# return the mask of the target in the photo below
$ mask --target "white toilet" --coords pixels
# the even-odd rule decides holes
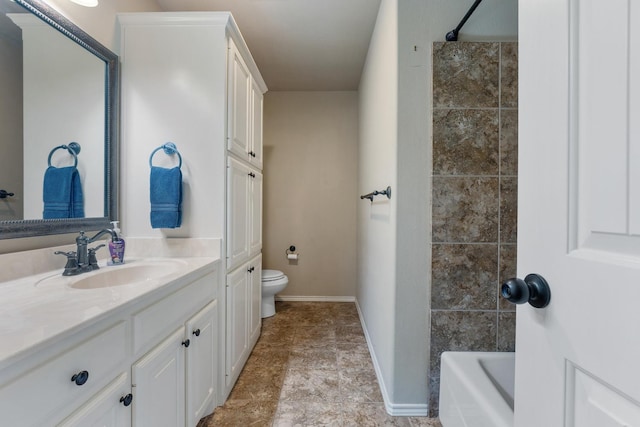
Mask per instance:
[[[282,271],[266,269],[262,271],[261,285],[262,301],[261,308],[261,318],[271,317],[275,314],[275,295],[285,289],[288,283],[288,278]]]

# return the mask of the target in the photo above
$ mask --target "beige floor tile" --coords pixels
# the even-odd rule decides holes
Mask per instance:
[[[343,426],[348,427],[376,427],[381,426],[410,427],[411,425],[408,417],[392,417],[387,414],[383,403],[369,403],[367,404],[344,404],[342,414]]]

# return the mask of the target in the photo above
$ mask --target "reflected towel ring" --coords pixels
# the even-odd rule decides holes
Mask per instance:
[[[64,149],[68,150],[71,155],[73,156],[74,160],[74,167],[77,167],[78,161],[77,155],[81,152],[81,145],[76,142],[72,142],[67,145],[61,145],[53,148],[50,152],[48,156],[48,166],[51,167],[51,163],[52,155],[59,149]]]
[[[179,163],[178,168],[181,168],[182,164],[182,158],[175,144],[171,142],[168,142],[153,150],[151,154],[149,159],[149,163],[150,167],[153,167],[152,162],[153,157],[157,151],[162,149],[166,155],[170,155],[177,154],[179,159]]]

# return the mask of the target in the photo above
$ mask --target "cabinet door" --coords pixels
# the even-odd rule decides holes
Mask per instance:
[[[184,329],[182,326],[132,366],[133,398],[133,427],[152,426],[182,426],[185,421],[185,348],[183,344]]]
[[[250,262],[250,266],[254,268],[249,276],[250,286],[249,331],[250,343],[257,339],[260,333],[261,323],[261,302],[262,298],[261,293],[261,282],[262,260],[262,255],[259,255]]]
[[[187,386],[186,392],[187,406],[187,427],[195,427],[200,419],[207,414],[207,410],[215,399],[215,389],[217,381],[217,348],[218,344],[217,323],[218,310],[217,305],[217,300],[214,300],[189,320],[186,324],[186,339],[190,339],[190,345],[186,352]]]
[[[249,229],[247,221],[250,201],[249,196],[249,186],[251,182],[251,169],[233,158],[229,158],[228,169],[227,210],[227,269],[231,270],[247,260],[249,256]]]
[[[262,170],[263,164],[263,142],[262,138],[263,134],[263,95],[261,90],[255,81],[252,79],[251,92],[251,129],[250,127],[251,141],[251,163],[259,169]]]
[[[249,222],[249,256],[253,256],[261,252],[262,244],[262,200],[263,178],[262,174],[254,170],[253,172],[255,176],[250,178],[250,209],[248,218]]]
[[[131,425],[131,416],[130,403],[126,407],[123,399],[130,393],[130,387],[129,378],[127,373],[123,373],[111,383],[69,417],[59,424],[60,427],[69,427],[76,426],[80,427],[89,426],[120,427],[126,427]]]
[[[250,103],[251,75],[234,43],[230,40],[229,57],[228,65],[229,69],[228,74],[229,81],[228,86],[228,149],[242,158],[248,160],[250,137],[249,129],[250,123]]]
[[[234,381],[242,368],[243,359],[248,349],[248,309],[249,299],[248,276],[248,263],[227,276],[227,285],[226,312],[227,318],[226,357],[227,385]]]

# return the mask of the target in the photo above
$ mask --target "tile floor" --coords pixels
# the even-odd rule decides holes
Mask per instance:
[[[210,416],[201,420],[198,427],[228,426],[398,426],[413,427],[418,426],[441,427],[439,420],[420,417],[391,417],[386,414],[373,366],[355,305],[350,303],[277,302],[277,315],[263,320],[262,334],[226,403]]]

